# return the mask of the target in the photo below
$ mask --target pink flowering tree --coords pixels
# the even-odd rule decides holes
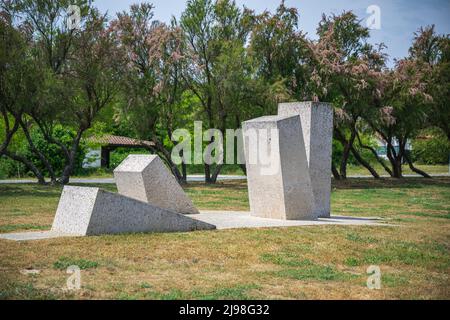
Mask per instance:
[[[153,5],[146,3],[131,6],[129,12],[119,13],[117,19],[113,21],[111,27],[126,54],[126,69],[123,79],[123,95],[124,103],[116,112],[115,119],[119,122],[125,122],[134,129],[139,138],[153,141],[153,146],[143,145],[159,155],[168,164],[176,178],[180,181],[185,181],[187,173],[182,174],[178,168],[171,159],[170,145],[170,138],[174,129],[178,126],[181,112],[177,108],[180,103],[184,89],[181,79],[181,75],[184,64],[184,46],[181,29],[174,25],[170,26],[153,19]]]
[[[391,165],[389,172],[393,177],[402,178],[402,166],[404,162],[409,164],[411,170],[426,177],[430,176],[414,166],[407,151],[407,145],[411,140],[425,124],[434,98],[427,92],[428,83],[430,79],[431,72],[430,65],[427,63],[410,57],[397,61],[394,70],[390,70],[383,73],[378,85],[379,96],[373,98],[375,107],[371,112],[366,115],[365,120],[378,135],[386,142],[387,150],[387,157]]]
[[[73,172],[82,137],[92,126],[101,110],[111,104],[118,88],[118,77],[121,73],[121,58],[120,50],[107,28],[107,20],[86,0],[69,1],[65,0],[50,1],[46,0],[18,0],[2,2],[3,7],[14,17],[15,28],[25,30],[30,36],[28,44],[29,53],[28,57],[33,60],[33,66],[39,69],[40,80],[30,84],[25,90],[29,95],[23,115],[19,120],[19,124],[31,151],[41,162],[50,176],[51,183],[67,184]],[[59,149],[63,160],[62,168],[59,173],[52,167],[50,159],[37,145],[31,133],[31,129],[35,129],[45,140],[47,144]],[[70,28],[66,20],[66,11],[69,4],[77,4],[80,9],[81,19],[78,28]],[[31,169],[41,183],[43,183],[42,174],[30,168],[28,159],[22,154],[7,154],[15,160],[22,162]],[[67,131],[69,139],[63,141],[54,135],[56,125]]]
[[[333,102],[335,116],[334,127],[334,138],[342,145],[343,151],[338,163],[333,163],[332,171],[336,179],[345,179],[347,175],[347,166],[350,154],[370,172],[374,177],[379,178],[378,174],[372,167],[360,154],[355,145],[355,141],[360,140],[359,133],[360,127],[363,126],[362,118],[372,106],[372,96],[377,94],[376,86],[383,70],[385,57],[382,51],[383,46],[373,47],[366,42],[369,34],[367,28],[361,26],[355,15],[351,12],[345,12],[341,15],[323,16],[318,28],[319,40],[310,43],[310,67],[311,77],[308,86],[314,101]]]

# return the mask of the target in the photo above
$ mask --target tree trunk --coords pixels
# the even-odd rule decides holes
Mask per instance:
[[[217,181],[218,175],[219,175],[221,170],[223,166],[223,163],[221,164],[216,165],[216,166],[211,177],[211,183],[216,183]]]
[[[155,137],[154,137],[150,140],[154,143],[154,147],[147,147],[149,146],[145,145],[142,146],[148,149],[152,152],[156,152],[161,154],[163,162],[164,161],[168,165],[175,177],[179,183],[183,183],[183,177],[179,170],[177,166],[171,159],[171,155],[169,152],[159,140]]]
[[[205,183],[209,184],[212,183],[211,174],[211,169],[209,164],[205,163],[204,164],[205,181]]]
[[[357,161],[362,165],[371,173],[374,178],[379,179],[380,177],[378,173],[376,171],[367,161],[363,159],[357,150],[352,146],[351,149],[352,153]]]
[[[50,183],[53,185],[57,183],[56,175],[52,166],[48,160],[42,152],[37,148],[32,140],[30,133],[26,124],[21,120],[20,123],[21,126],[25,136],[32,151],[35,155],[37,155],[48,171],[50,176]]]
[[[392,177],[397,178],[402,178],[402,161],[400,156],[399,158],[399,153],[395,152],[395,148],[392,144],[392,136],[388,136],[383,138],[386,142],[387,146],[386,147],[386,154],[391,164],[392,170]]]
[[[5,139],[0,146],[0,156],[6,153],[10,142],[11,142],[13,136],[17,131],[19,127],[19,122],[18,118],[15,118],[14,126],[10,129],[8,120],[6,112],[4,112],[5,130],[6,130]]]
[[[378,163],[380,163],[386,172],[392,177],[393,175],[392,171],[378,155],[378,154],[374,148],[368,145],[364,145],[361,140],[358,133],[357,137],[359,144],[362,148],[369,150],[373,154],[376,159]]]
[[[183,152],[183,150],[182,149],[180,153],[182,160],[181,166],[182,172],[182,181],[185,185],[187,182],[187,168]]]
[[[399,158],[399,154],[396,153],[394,147],[393,147],[391,139],[388,140],[390,141],[386,141],[387,143],[387,156],[389,160],[391,163],[393,173],[393,177],[398,178],[402,178],[402,161],[400,156]]]
[[[340,170],[340,175],[341,179],[345,179],[347,178],[347,174],[346,169],[347,169],[348,159],[350,154],[350,150],[349,143],[347,142],[345,143],[344,144],[344,151],[341,160],[340,167],[339,172]]]
[[[340,180],[341,178],[341,177],[335,165],[332,163],[331,169],[333,176],[336,180]]]
[[[342,144],[344,148],[342,157],[340,165],[340,178],[345,180],[347,176],[347,172],[346,172],[348,160],[353,144],[354,141],[356,137],[356,129],[354,128],[353,127],[352,132],[349,140],[347,140],[343,134],[337,129],[335,128],[334,133],[335,131],[335,136],[338,140]]]
[[[72,142],[72,144],[71,148],[69,152],[69,156],[67,160],[61,176],[60,178],[60,182],[64,185],[69,183],[70,177],[72,175],[74,167],[76,154],[78,150],[80,142],[82,135],[85,130],[81,127],[78,131],[76,136]]]
[[[416,173],[421,175],[426,178],[433,178],[425,172],[415,167],[412,162],[411,159],[407,153],[405,153],[405,158],[408,163],[409,166],[412,171]]]
[[[29,169],[31,170],[38,180],[38,183],[43,185],[46,184],[45,179],[41,172],[40,171],[31,161],[24,157],[18,154],[5,150],[4,153],[5,155],[14,160],[22,163]]]

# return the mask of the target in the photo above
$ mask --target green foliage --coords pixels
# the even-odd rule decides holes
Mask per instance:
[[[31,135],[36,148],[43,153],[54,169],[56,174],[60,175],[64,169],[65,159],[60,147],[55,144],[50,144],[43,136],[39,130],[32,130]],[[72,130],[64,127],[61,125],[57,125],[53,130],[52,135],[70,149],[73,140],[76,133]],[[80,173],[82,169],[82,163],[86,153],[86,144],[82,141],[77,151],[75,159],[75,164],[73,173],[76,174]],[[27,158],[30,159],[45,175],[49,174],[45,166],[35,153],[33,153],[27,143],[25,153]]]
[[[24,224],[9,224],[7,225],[1,225],[0,228],[0,232],[11,232],[19,230],[46,230],[50,229],[51,226],[47,225]]]
[[[429,130],[424,132],[425,138],[417,138],[412,141],[412,155],[413,161],[423,164],[446,164],[449,162],[450,152],[450,142],[444,134],[439,130]]]
[[[68,268],[70,266],[74,265],[78,266],[81,270],[96,268],[99,266],[98,262],[88,260],[84,259],[77,259],[66,257],[61,257],[56,261],[54,262],[53,266],[55,269],[64,270]]]
[[[137,149],[129,148],[117,148],[117,149],[111,152],[110,155],[110,169],[114,169],[115,168],[130,154],[144,154],[148,153],[148,151],[144,149],[140,149],[136,148]]]
[[[18,0],[5,2],[0,9],[0,34],[3,45],[0,50],[0,145],[1,149],[22,155],[31,160],[44,175],[48,175],[47,169],[25,139],[26,128],[30,128],[33,142],[66,184],[70,174],[82,174],[81,166],[86,146],[77,144],[80,137],[107,133],[151,140],[155,143],[153,148],[167,163],[171,163],[170,152],[174,145],[170,135],[178,128],[186,128],[192,132],[194,120],[202,120],[205,128],[240,128],[242,121],[264,115],[275,114],[279,102],[298,100],[315,100],[331,102],[335,108],[333,152],[333,164],[344,174],[346,164],[357,165],[354,149],[368,164],[375,161],[373,154],[358,144],[359,137],[367,145],[373,146],[370,136],[376,132],[389,142],[395,140],[409,142],[423,127],[438,126],[445,134],[427,141],[414,140],[414,160],[429,164],[448,162],[450,112],[448,106],[450,53],[448,35],[436,35],[433,27],[422,28],[415,34],[409,57],[398,61],[393,69],[386,68],[383,47],[369,45],[370,32],[352,11],[323,16],[317,28],[318,40],[310,40],[299,28],[299,12],[282,1],[274,12],[265,11],[258,14],[247,8],[242,8],[233,0],[189,0],[179,20],[174,19],[168,24],[154,20],[154,6],[147,2],[131,6],[129,10],[120,13],[110,22],[87,0],[64,0],[44,1]],[[81,23],[79,32],[72,32],[66,28],[64,10],[70,2],[81,7]],[[393,174],[400,177],[405,143],[400,143],[399,153],[390,158]],[[13,176],[18,167],[10,161],[0,158],[0,177]],[[122,161],[129,151],[117,150],[111,154],[112,168]],[[8,128],[15,118],[26,120],[22,128]],[[55,140],[78,151],[65,155]],[[208,172],[192,165],[188,170]],[[176,166],[171,166],[178,177]]]
[[[19,177],[19,175],[23,175],[25,171],[25,169],[24,165],[15,161],[4,156],[3,156],[1,157],[0,158],[0,179],[5,179],[13,177]]]
[[[358,266],[362,263],[356,258],[353,257],[349,257],[345,259],[344,263],[346,266],[353,267]]]

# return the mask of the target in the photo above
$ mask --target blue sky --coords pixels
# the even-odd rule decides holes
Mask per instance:
[[[380,8],[381,28],[377,30],[371,30],[371,43],[378,43],[382,42],[387,45],[386,51],[391,59],[388,65],[392,65],[393,58],[401,58],[407,55],[414,33],[420,26],[435,24],[437,33],[450,34],[450,0],[330,0],[285,0],[286,5],[297,8],[300,14],[299,28],[311,38],[316,38],[315,30],[322,14],[340,13],[344,10],[352,10],[360,19],[365,19],[370,15],[365,11],[369,5],[376,5]],[[155,18],[162,21],[168,22],[174,14],[178,18],[185,7],[185,0],[149,0],[155,7]],[[93,3],[103,12],[108,12],[110,16],[114,16],[116,12],[126,10],[130,4],[145,1],[137,0],[97,0]],[[266,9],[274,11],[281,1],[243,0],[235,0],[239,6],[245,6],[261,13]]]

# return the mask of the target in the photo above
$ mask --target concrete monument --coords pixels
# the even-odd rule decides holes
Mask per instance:
[[[51,232],[58,234],[84,236],[90,235],[111,234],[138,232],[182,232],[186,231],[216,229],[213,225],[190,218],[190,217],[118,194],[91,187],[81,187],[65,186],[62,193],[52,227]]]
[[[314,201],[303,139],[299,139],[302,135],[301,123],[298,115],[294,116],[266,116],[250,120],[243,123],[243,131],[250,207],[252,215],[265,218],[292,220],[302,220],[315,218],[313,210]],[[270,155],[263,161],[265,154]]]
[[[200,212],[198,211],[170,171],[166,167],[160,158],[156,155],[129,155],[114,171],[114,176],[117,186],[119,194],[145,202],[161,208],[167,209],[184,214],[195,214]]]
[[[315,202],[315,217],[330,217],[330,211],[331,175],[332,143],[333,129],[333,111],[330,103],[311,102],[294,102],[292,103],[281,103],[278,107],[278,115],[285,116],[299,115],[300,117],[302,131],[298,139],[304,141],[308,161],[309,173],[313,190]]]

